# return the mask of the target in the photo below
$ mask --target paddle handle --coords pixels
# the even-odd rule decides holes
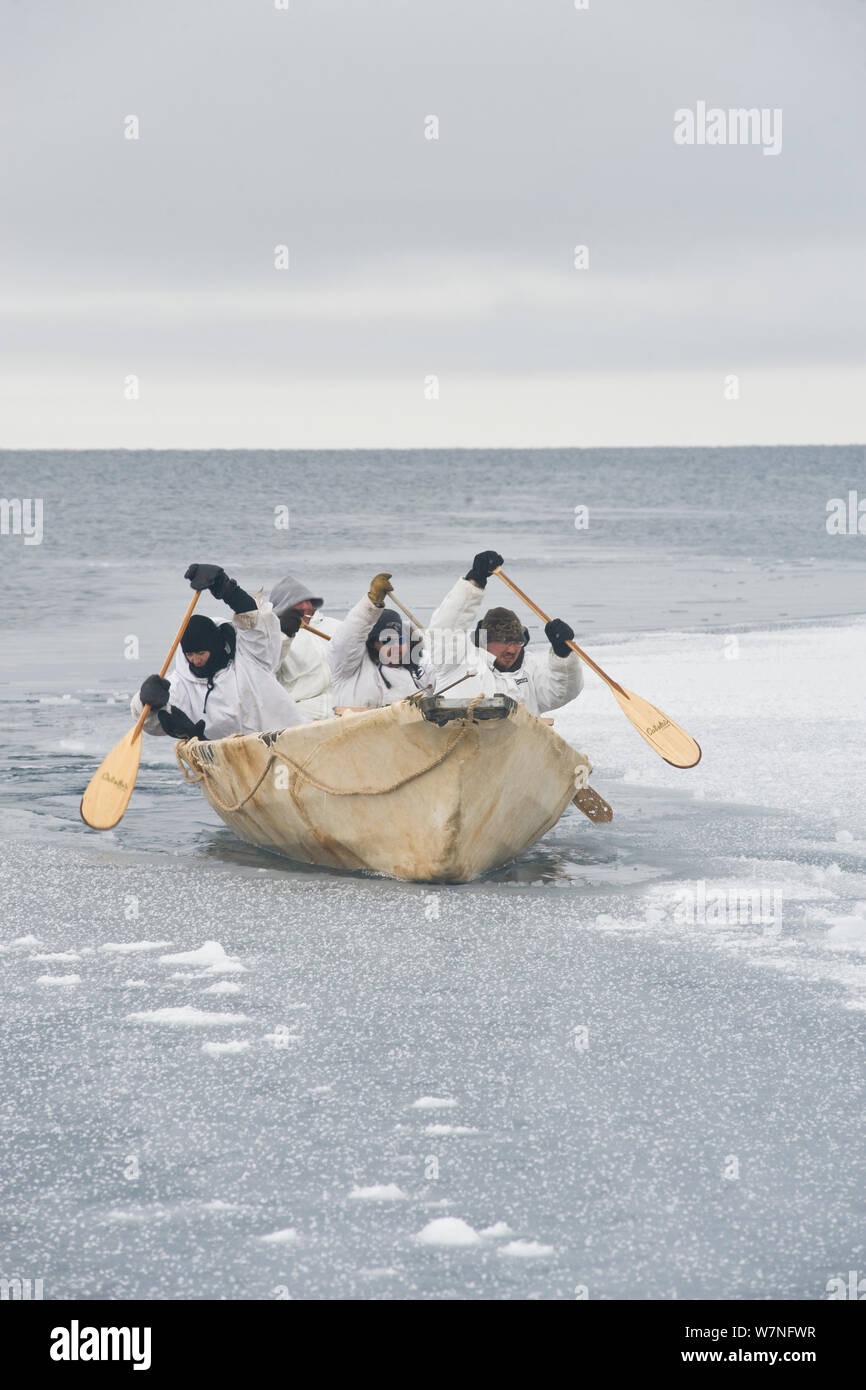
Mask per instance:
[[[166,657],[159,672],[159,677],[164,677],[194,610],[202,591],[198,590],[194,594]],[[143,725],[150,711],[150,705],[145,705],[131,733],[131,742],[133,742],[140,736]]]
[[[329,641],[331,640],[330,635],[317,628],[313,627],[304,620],[301,625],[303,629],[310,632],[319,637]]]
[[[620,692],[624,697],[628,698],[628,693],[602,670],[595,661],[584,652],[573,640],[569,640],[567,644],[608,686]],[[492,571],[508,585],[545,624],[550,623],[550,618],[498,567]]]
[[[423,631],[423,626],[420,622],[396,597],[392,591],[388,597],[396,606],[410,621],[419,631]]]

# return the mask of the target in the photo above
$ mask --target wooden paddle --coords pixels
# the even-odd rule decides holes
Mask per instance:
[[[572,640],[567,644],[609,687],[623,712],[646,742],[667,762],[675,767],[688,768],[696,765],[701,757],[701,748],[690,735],[656,707],[632,692],[628,691],[613,680]],[[504,574],[500,567],[493,571],[509,586],[546,625],[551,620],[525,593]]]
[[[434,696],[438,696],[469,679],[474,678],[477,674],[477,670],[471,670],[440,689],[432,691],[420,690],[407,698],[407,703],[417,700],[420,701],[428,695]]]
[[[79,813],[86,824],[95,829],[104,830],[113,828],[123,817],[130,799],[138,773],[141,751],[141,731],[151,706],[145,705],[135,725],[111,751],[93,776],[81,800]],[[200,596],[200,591],[195,592],[159,673],[162,678],[166,672]]]
[[[424,627],[414,615],[398,600],[392,591],[387,597],[390,599],[420,632],[424,632]]]
[[[331,639],[330,635],[317,628],[312,627],[306,620],[302,620],[301,627],[305,630],[310,632],[319,637],[330,641]]]

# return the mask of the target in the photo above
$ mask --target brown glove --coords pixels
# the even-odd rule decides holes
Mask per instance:
[[[383,607],[385,596],[393,591],[393,587],[390,582],[391,577],[391,573],[380,573],[375,576],[371,582],[368,594],[369,599],[376,607]]]

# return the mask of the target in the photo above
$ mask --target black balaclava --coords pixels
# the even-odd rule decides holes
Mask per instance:
[[[196,678],[207,680],[208,690],[212,690],[215,675],[230,664],[234,658],[236,645],[236,631],[231,623],[217,624],[206,616],[195,614],[189,620],[181,640],[181,648],[185,654],[206,650],[210,652],[209,661],[203,666],[197,668],[188,663],[191,674]]]
[[[403,620],[397,611],[385,608],[381,613],[368,634],[366,641],[366,647],[369,657],[377,666],[383,681],[388,689],[393,688],[385,673],[388,668],[382,664],[374,643],[379,640],[383,631],[392,629],[403,635],[404,627]],[[408,668],[416,682],[420,679],[420,667],[411,660],[411,628],[410,630],[409,653],[410,659],[400,663]]]

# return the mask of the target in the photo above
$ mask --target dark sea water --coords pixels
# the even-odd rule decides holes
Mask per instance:
[[[88,678],[126,674],[118,635],[133,631],[160,648],[188,593],[182,574],[192,559],[217,560],[247,585],[269,584],[288,566],[307,574],[332,611],[342,613],[377,570],[393,571],[396,592],[424,617],[479,548],[498,548],[517,582],[543,607],[568,617],[583,636],[662,629],[702,630],[820,618],[863,610],[866,537],[827,534],[827,501],[866,484],[863,447],[744,449],[318,452],[0,452],[0,496],[43,498],[43,544],[24,546],[22,537],[0,537],[0,572],[6,596],[3,628],[15,634],[5,664],[7,679],[25,667],[46,681],[75,668]],[[588,528],[575,528],[577,507],[589,508]],[[274,525],[277,508],[288,508],[288,530]]]

